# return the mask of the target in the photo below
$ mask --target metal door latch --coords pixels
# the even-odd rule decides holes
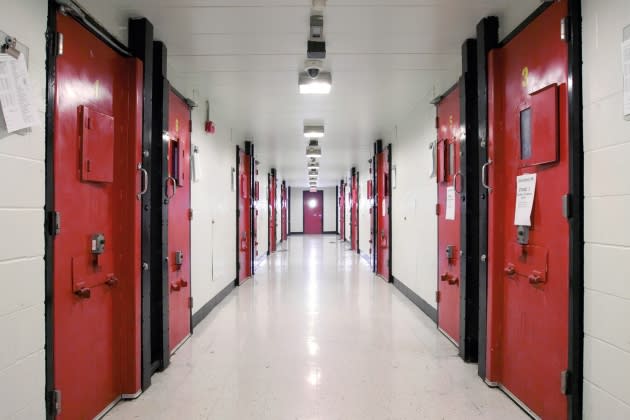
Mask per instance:
[[[520,226],[520,224],[517,228],[517,242],[522,245],[528,245],[529,243],[529,237],[530,227],[528,226]]]
[[[179,269],[183,265],[184,257],[184,253],[181,251],[176,251],[175,256],[175,264]]]

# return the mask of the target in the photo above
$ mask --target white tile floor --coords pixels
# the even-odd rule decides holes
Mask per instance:
[[[135,401],[122,402],[112,410],[107,419],[131,419],[302,420],[467,419],[519,419],[528,417],[501,392],[487,387],[476,375],[476,365],[464,365],[451,343],[436,330],[436,326],[404,296],[391,285],[372,275],[368,265],[333,236],[293,236],[283,250],[273,255],[260,268],[254,278],[232,292],[196,329],[193,336],[173,357],[171,366],[164,372],[153,376],[153,385]]]

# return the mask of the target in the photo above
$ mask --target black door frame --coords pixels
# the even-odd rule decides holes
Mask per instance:
[[[460,262],[460,324],[459,356],[466,362],[478,362],[479,304],[478,264],[479,258],[478,244],[479,218],[479,172],[477,168],[479,142],[465,141],[460,143],[460,170],[463,175],[463,190],[460,196],[461,216],[460,244],[462,255]],[[460,125],[465,127],[466,139],[473,138],[478,131],[477,62],[477,40],[469,39],[462,44],[462,75],[459,80],[460,94]]]

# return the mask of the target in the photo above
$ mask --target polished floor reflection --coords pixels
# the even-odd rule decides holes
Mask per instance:
[[[197,328],[193,336],[174,356],[168,370],[154,376],[152,387],[135,401],[119,403],[106,419],[134,419],[299,420],[470,419],[514,419],[527,418],[522,411],[501,392],[487,387],[476,375],[476,365],[464,365],[451,343],[437,331],[436,326],[400,292],[371,273],[369,265],[333,236],[308,236],[295,236],[259,268],[255,278],[233,291]]]

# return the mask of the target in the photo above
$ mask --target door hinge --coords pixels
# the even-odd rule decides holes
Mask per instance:
[[[192,128],[193,126],[192,124],[192,120],[189,120],[189,132],[193,133],[192,132]]]
[[[440,291],[436,291],[436,302],[439,303],[441,298],[441,294]]]
[[[570,381],[571,379],[571,373],[567,370],[563,370],[560,375],[561,385],[561,393],[564,395],[570,395],[571,393]]]
[[[562,196],[562,204],[563,214],[566,219],[571,219],[573,216],[572,194],[567,194]]]
[[[571,33],[571,21],[569,16],[565,16],[567,17],[562,18],[560,24],[560,39],[566,42],[570,42],[572,34]]]
[[[55,390],[49,391],[47,395],[47,410],[50,416],[54,417],[58,416],[61,412],[61,391],[56,389]]]
[[[188,305],[191,310],[193,307],[193,297],[189,297]]]
[[[435,213],[436,211],[436,216],[439,216],[440,214],[440,204],[438,204],[440,203],[436,204],[436,208]]]
[[[47,215],[47,231],[50,236],[55,236],[59,234],[61,229],[60,213],[55,211],[49,211]]]
[[[54,34],[54,44],[53,42],[54,48],[54,54],[57,58],[57,56],[61,56],[63,55],[64,43],[64,37],[63,33],[58,32]]]
[[[193,209],[191,208],[189,208],[188,213],[188,220],[191,221],[193,220]]]
[[[436,117],[435,120],[435,128],[438,129],[439,129],[439,117]]]

